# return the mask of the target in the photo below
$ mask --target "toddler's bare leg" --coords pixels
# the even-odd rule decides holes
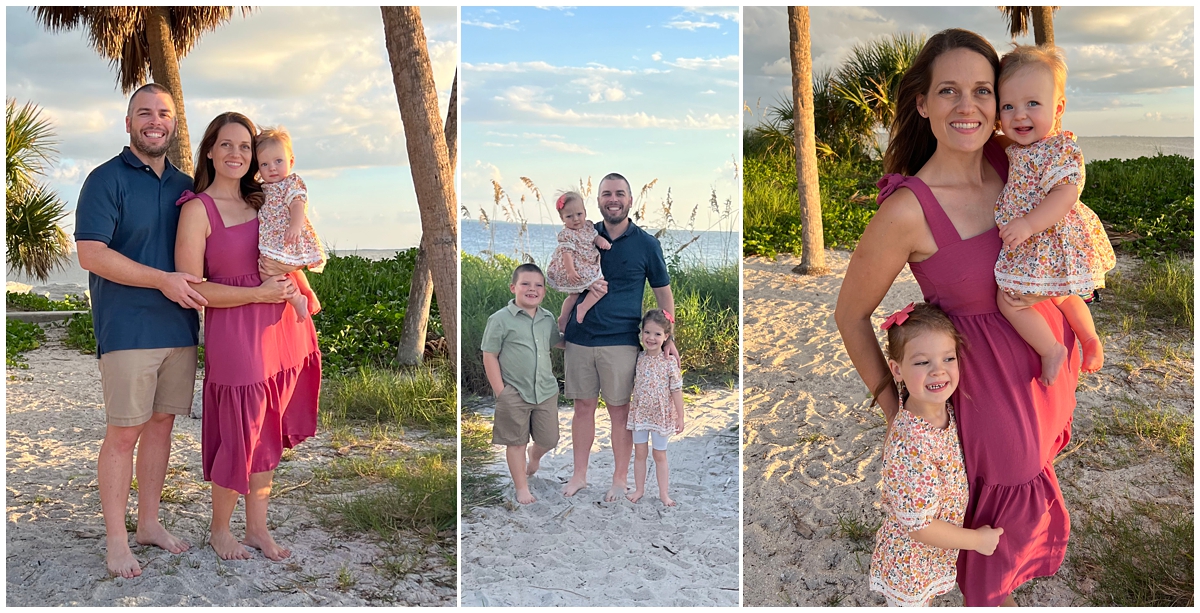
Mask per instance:
[[[296,314],[298,322],[304,322],[309,316],[309,301],[308,294],[312,294],[310,288],[307,295],[301,288],[302,278],[305,287],[307,287],[307,282],[305,278],[298,270],[292,273],[288,273],[288,277],[296,284],[298,291],[290,298],[287,301],[293,308]]]
[[[1099,338],[1088,305],[1078,296],[1068,296],[1051,299],[1063,314],[1083,347],[1083,354],[1082,371],[1089,373],[1096,372],[1103,366],[1104,358],[1103,346]]]
[[[529,504],[537,500],[531,493],[528,486],[526,461],[527,445],[511,445],[506,447],[506,460],[514,483],[518,504]]]
[[[293,273],[293,280],[299,291],[308,298],[308,307],[307,314],[314,315],[320,312],[322,307],[316,295],[308,281],[306,275],[303,270],[298,270]]]
[[[1057,341],[1049,325],[1041,315],[1029,307],[1012,307],[1005,299],[1002,288],[997,291],[997,303],[1000,311],[1013,326],[1021,337],[1041,356],[1042,370],[1039,381],[1045,385],[1050,385],[1057,377],[1068,356],[1067,348]]]
[[[587,312],[597,303],[600,298],[595,292],[589,292],[576,309],[577,314],[576,317],[577,323],[582,323]]]
[[[649,453],[649,443],[636,443],[634,446],[635,450],[634,471],[635,491],[625,496],[629,501],[635,503],[639,502],[644,495],[647,476],[647,460]]]
[[[560,316],[558,319],[558,324],[560,332],[564,332],[572,309],[579,298],[579,293],[570,293],[564,300],[560,310]]]
[[[666,450],[654,450],[653,453],[655,463],[656,475],[659,491],[659,497],[663,504],[668,507],[676,506],[676,502],[668,496],[668,491],[669,469]]]

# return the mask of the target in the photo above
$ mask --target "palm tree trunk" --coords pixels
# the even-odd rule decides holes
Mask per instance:
[[[1038,6],[1036,7],[1031,7],[1033,13],[1032,18],[1035,40],[1035,44],[1039,46],[1045,44],[1054,45],[1053,22],[1053,12],[1055,7],[1049,6]]]
[[[790,54],[794,112],[794,134],[799,201],[802,229],[802,250],[801,263],[792,271],[804,275],[821,275],[829,273],[829,269],[825,264],[816,150],[811,50],[808,7],[789,6]]]
[[[429,312],[433,295],[432,278],[425,246],[421,245],[414,268],[396,361],[401,365],[420,365],[424,352]],[[452,86],[444,132],[451,169],[455,167],[457,143],[457,70]]]
[[[175,136],[166,157],[179,169],[189,175],[193,174],[194,169],[184,107],[184,101],[179,70],[179,64],[171,34],[171,7],[150,7],[147,13],[147,36],[150,55],[151,76],[154,82],[164,86],[170,91],[175,104],[176,118]]]
[[[422,222],[422,244],[426,252],[448,350],[452,356],[457,356],[458,347],[457,246],[457,228],[453,221],[456,202],[453,171],[439,113],[437,95],[419,10],[415,7],[381,7],[386,44],[404,130],[408,157]]]

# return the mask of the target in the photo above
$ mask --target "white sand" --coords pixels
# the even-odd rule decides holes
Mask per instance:
[[[396,581],[375,570],[385,554],[371,539],[331,533],[316,520],[316,494],[310,494],[314,468],[328,464],[338,451],[331,447],[328,433],[320,433],[297,448],[277,472],[269,519],[277,541],[292,549],[292,557],[281,563],[270,562],[258,552],[248,561],[220,561],[206,544],[210,505],[209,485],[203,482],[200,460],[200,420],[177,417],[167,486],[181,501],[163,503],[160,517],[169,530],[193,543],[192,549],[179,555],[132,543],[144,574],[134,579],[111,578],[106,571],[103,522],[98,497],[95,465],[105,426],[99,377],[95,358],[61,346],[62,330],[52,328],[43,347],[28,354],[29,370],[7,370],[7,532],[7,604],[11,606],[77,605],[298,606],[430,605],[453,606],[455,599],[455,569],[416,537],[407,546],[416,554],[413,572]],[[244,533],[244,515],[241,506],[234,516],[234,535]],[[135,513],[136,495],[132,495],[130,514]]]
[[[538,501],[528,506],[517,505],[500,446],[492,469],[505,475],[507,505],[477,509],[462,521],[462,606],[738,606],[738,430],[738,392],[713,389],[699,396],[688,395],[686,431],[671,438],[668,450],[671,495],[679,506],[666,509],[658,499],[651,460],[646,496],[637,505],[624,500],[606,504],[602,498],[611,481],[613,463],[607,414],[601,409],[597,416],[597,440],[593,447],[589,472],[590,485],[572,498],[562,497],[561,488],[571,475],[570,407],[560,407],[560,445],[543,459],[540,472],[531,481],[531,488]]]
[[[744,601],[745,605],[883,606],[883,598],[867,588],[867,575],[873,538],[861,548],[839,533],[837,520],[879,521],[878,488],[885,423],[879,408],[867,409],[869,395],[845,352],[833,318],[836,300],[850,255],[846,251],[826,251],[832,275],[806,278],[789,272],[800,260],[788,256],[773,260],[749,258],[744,261],[745,448],[744,453]],[[1056,467],[1069,510],[1077,522],[1083,508],[1127,508],[1127,498],[1191,506],[1192,479],[1180,479],[1163,455],[1134,451],[1131,461],[1112,464],[1100,456],[1121,449],[1097,446],[1093,432],[1099,414],[1107,415],[1125,394],[1153,402],[1160,398],[1186,415],[1192,415],[1192,365],[1181,366],[1182,372],[1150,372],[1131,378],[1118,364],[1129,359],[1121,352],[1129,337],[1106,338],[1107,362],[1102,372],[1081,378],[1072,440]],[[1054,577],[1031,581],[1014,594],[1020,605],[1066,606],[1087,604],[1070,586],[1076,582],[1067,563]],[[922,296],[906,267],[877,310],[877,321]],[[934,601],[939,606],[962,605],[958,589]]]

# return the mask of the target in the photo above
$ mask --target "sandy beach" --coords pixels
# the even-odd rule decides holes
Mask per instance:
[[[491,469],[504,474],[506,504],[476,509],[462,519],[462,606],[737,606],[739,602],[738,457],[738,391],[724,389],[686,395],[687,421],[684,432],[671,438],[668,454],[671,472],[671,494],[679,506],[668,509],[658,500],[652,465],[645,498],[638,503],[602,501],[613,471],[609,422],[602,408],[597,417],[597,433],[589,470],[589,486],[570,499],[562,496],[561,488],[571,475],[570,406],[560,406],[560,444],[542,460],[541,471],[529,482],[538,501],[528,506],[517,505],[500,446]],[[490,419],[491,406],[478,411]]]
[[[867,577],[874,535],[855,541],[847,535],[857,527],[873,526],[881,516],[878,502],[884,422],[880,409],[868,409],[868,393],[845,352],[834,322],[834,307],[850,254],[842,251],[826,251],[832,275],[806,278],[789,272],[800,260],[792,257],[744,259],[744,343],[745,377],[744,422],[744,603],[748,606],[884,606],[883,597],[868,590]],[[1099,373],[1083,376],[1079,385],[1071,443],[1055,464],[1073,524],[1078,526],[1087,511],[1128,510],[1131,500],[1191,507],[1194,500],[1192,478],[1181,479],[1166,456],[1103,434],[1104,420],[1123,399],[1135,398],[1169,407],[1192,419],[1194,401],[1191,356],[1169,365],[1129,370],[1132,334],[1106,337],[1106,365]],[[1014,593],[1021,606],[1076,606],[1088,604],[1083,595],[1094,587],[1073,574],[1071,560],[1078,533],[1073,532],[1067,562],[1055,576],[1032,581]],[[877,321],[922,296],[906,267],[876,311]],[[935,606],[962,606],[958,588],[934,601]],[[1118,269],[1131,263],[1123,258]]]
[[[379,571],[387,552],[369,538],[343,534],[319,522],[319,502],[323,496],[337,496],[336,487],[316,487],[313,473],[345,453],[323,431],[286,455],[277,472],[269,520],[277,540],[292,549],[292,557],[276,564],[257,552],[247,561],[221,561],[206,544],[210,500],[208,484],[201,480],[200,419],[177,417],[161,516],[164,525],[194,546],[177,556],[154,547],[133,546],[144,573],[133,579],[111,578],[105,568],[104,529],[98,496],[95,465],[105,428],[97,359],[62,346],[63,329],[50,327],[44,346],[27,354],[29,369],[8,369],[6,412],[7,425],[6,542],[7,604],[11,606],[81,605],[86,606],[148,605],[161,606],[282,606],[455,605],[455,568],[416,536],[404,546],[419,553],[409,573],[396,580]],[[233,532],[236,536],[244,532],[244,514],[241,505],[234,516]],[[413,446],[433,444],[414,435]],[[131,496],[131,515],[137,498]]]

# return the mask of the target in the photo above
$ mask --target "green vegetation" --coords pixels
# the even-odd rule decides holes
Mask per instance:
[[[64,341],[64,345],[77,349],[83,353],[95,353],[97,349],[97,342],[95,337],[92,317],[90,312],[86,314],[78,314],[70,317],[66,323],[67,336]]]
[[[384,483],[386,487],[361,492],[330,502],[330,510],[341,516],[343,527],[362,532],[374,532],[389,541],[401,530],[412,529],[430,538],[436,538],[439,533],[456,527],[457,495],[455,448],[448,446],[436,451],[403,455],[374,453],[365,458],[339,458],[330,470],[333,477],[357,477],[369,482]]]
[[[1134,240],[1121,243],[1120,248],[1143,257],[1165,253],[1192,253],[1194,243],[1194,160],[1180,155],[1160,155],[1129,160],[1104,160],[1089,162],[1086,167],[1085,188],[1081,196],[1082,201],[1094,210],[1101,220],[1111,225],[1112,230]]]
[[[45,340],[45,331],[37,324],[13,320],[7,320],[6,335],[6,368],[28,368],[28,365],[22,353],[38,348]]]
[[[1107,285],[1114,297],[1131,313],[1136,312],[1138,317],[1151,319],[1160,324],[1164,324],[1190,336],[1194,320],[1194,263],[1174,256],[1168,256],[1160,260],[1145,260],[1141,262],[1139,268],[1127,277],[1118,273],[1111,274]]]
[[[64,311],[89,310],[89,304],[86,296],[76,295],[69,295],[58,301],[52,300],[47,296],[29,293],[6,292],[6,308],[10,311]]]
[[[486,465],[492,460],[493,454],[491,443],[492,430],[489,423],[477,415],[464,408],[461,423],[460,441],[462,474],[462,510],[465,515],[477,507],[495,504],[501,500],[501,475],[487,470]]]
[[[1072,555],[1071,566],[1081,580],[1070,582],[1094,606],[1151,606],[1194,607],[1194,518],[1192,507],[1147,504],[1134,502],[1131,510],[1123,513],[1105,512],[1073,513]],[[1082,589],[1083,584],[1090,584],[1091,590]]]
[[[456,419],[456,384],[453,366],[443,362],[432,366],[422,366],[403,372],[364,366],[352,372],[328,377],[324,383],[321,401],[321,418],[325,424],[336,424],[352,420],[425,428],[445,436],[453,436]]]
[[[29,101],[18,109],[15,99],[9,98],[6,102],[6,262],[10,268],[25,275],[45,281],[54,270],[62,268],[69,260],[70,239],[58,223],[66,217],[65,204],[45,183],[38,182],[57,158],[56,142],[51,122],[41,117],[41,109]]]

